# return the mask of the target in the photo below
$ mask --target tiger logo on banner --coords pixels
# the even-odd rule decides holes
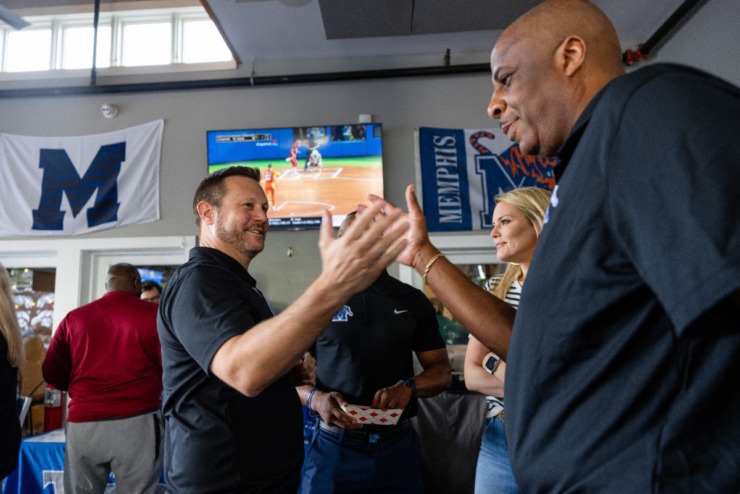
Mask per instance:
[[[554,168],[558,160],[526,155],[499,129],[454,129],[420,128],[418,132],[422,201],[429,231],[433,232],[490,229],[492,212],[495,206],[494,196],[514,188],[532,186],[552,190],[555,184]]]

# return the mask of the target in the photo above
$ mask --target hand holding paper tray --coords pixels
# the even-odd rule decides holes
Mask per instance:
[[[353,405],[344,403],[340,406],[344,411],[355,418],[360,424],[389,425],[396,425],[404,409],[380,409],[367,406]]]

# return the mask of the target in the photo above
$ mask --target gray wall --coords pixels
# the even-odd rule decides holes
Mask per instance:
[[[740,18],[740,3],[736,0],[708,0],[694,15],[689,18],[664,46],[660,47],[656,53],[655,61],[675,62],[693,66],[715,74],[735,84],[740,85]]]
[[[402,201],[405,185],[415,181],[413,130],[419,126],[445,126],[456,127],[489,126],[485,111],[488,94],[489,78],[482,73],[476,76],[372,81],[315,85],[167,92],[155,94],[122,94],[67,97],[0,99],[0,132],[27,135],[79,135],[117,130],[161,118],[165,120],[160,177],[161,219],[157,222],[94,233],[91,237],[110,237],[139,236],[191,235],[195,233],[191,208],[193,190],[206,173],[205,134],[207,130],[236,128],[293,126],[357,122],[359,113],[369,113],[384,126],[385,184],[386,196],[396,202]],[[250,270],[278,311],[297,297],[320,270],[316,231],[270,232],[267,249],[250,265]],[[110,120],[103,118],[99,109],[104,101],[120,105],[119,116]],[[286,254],[290,245],[295,254],[290,258]]]
[[[170,92],[34,98],[0,98],[0,132],[25,135],[81,135],[116,130],[158,119],[165,119],[161,167],[161,218],[158,222],[95,233],[91,237],[109,238],[113,246],[118,237],[139,236],[190,235],[194,232],[190,202],[196,185],[206,173],[205,131],[214,129],[294,126],[356,122],[359,113],[370,113],[384,128],[385,184],[386,198],[402,204],[405,185],[415,182],[414,129],[420,126],[436,126],[460,128],[493,126],[485,113],[490,91],[490,76],[486,74],[469,75],[285,86]],[[655,61],[676,61],[700,67],[740,85],[740,36],[737,27],[740,16],[740,3],[735,0],[709,0],[656,55]],[[249,268],[278,311],[300,294],[320,270],[316,231],[271,232],[268,247]],[[100,115],[100,105],[106,102],[118,104],[121,111],[116,119],[106,120]],[[286,255],[289,246],[294,250],[292,258]]]

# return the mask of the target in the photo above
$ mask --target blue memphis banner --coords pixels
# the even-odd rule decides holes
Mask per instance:
[[[500,129],[454,129],[420,128],[418,132],[422,196],[422,204],[429,232],[462,231],[490,229],[495,196],[514,188],[534,186],[552,190],[555,184],[554,169],[557,160],[525,155]]]
[[[37,137],[0,134],[0,179],[4,192],[0,199],[0,236],[29,236],[74,235],[133,224],[145,223],[159,219],[159,172],[163,119],[110,133],[73,137]]]

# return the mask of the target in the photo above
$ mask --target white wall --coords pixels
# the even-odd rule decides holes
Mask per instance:
[[[358,114],[369,113],[384,126],[385,186],[386,198],[402,204],[405,185],[415,181],[413,132],[418,126],[466,127],[487,127],[493,125],[485,113],[490,91],[490,76],[486,74],[467,75],[214,90],[195,90],[149,94],[120,94],[35,98],[0,98],[0,132],[27,135],[78,135],[116,130],[161,118],[165,120],[161,172],[161,220],[153,223],[100,232],[87,237],[109,239],[112,247],[123,237],[186,236],[195,234],[190,205],[194,189],[206,172],[205,131],[213,129],[295,126],[348,123],[357,121]],[[740,35],[737,29],[740,19],[740,3],[736,0],[710,0],[682,28],[676,35],[656,52],[652,61],[676,61],[701,67],[740,85]],[[298,295],[319,272],[317,231],[271,232],[268,247],[249,268],[278,311]],[[120,105],[119,116],[111,120],[104,119],[98,110],[104,101]],[[286,256],[288,247],[293,247],[294,256]]]

